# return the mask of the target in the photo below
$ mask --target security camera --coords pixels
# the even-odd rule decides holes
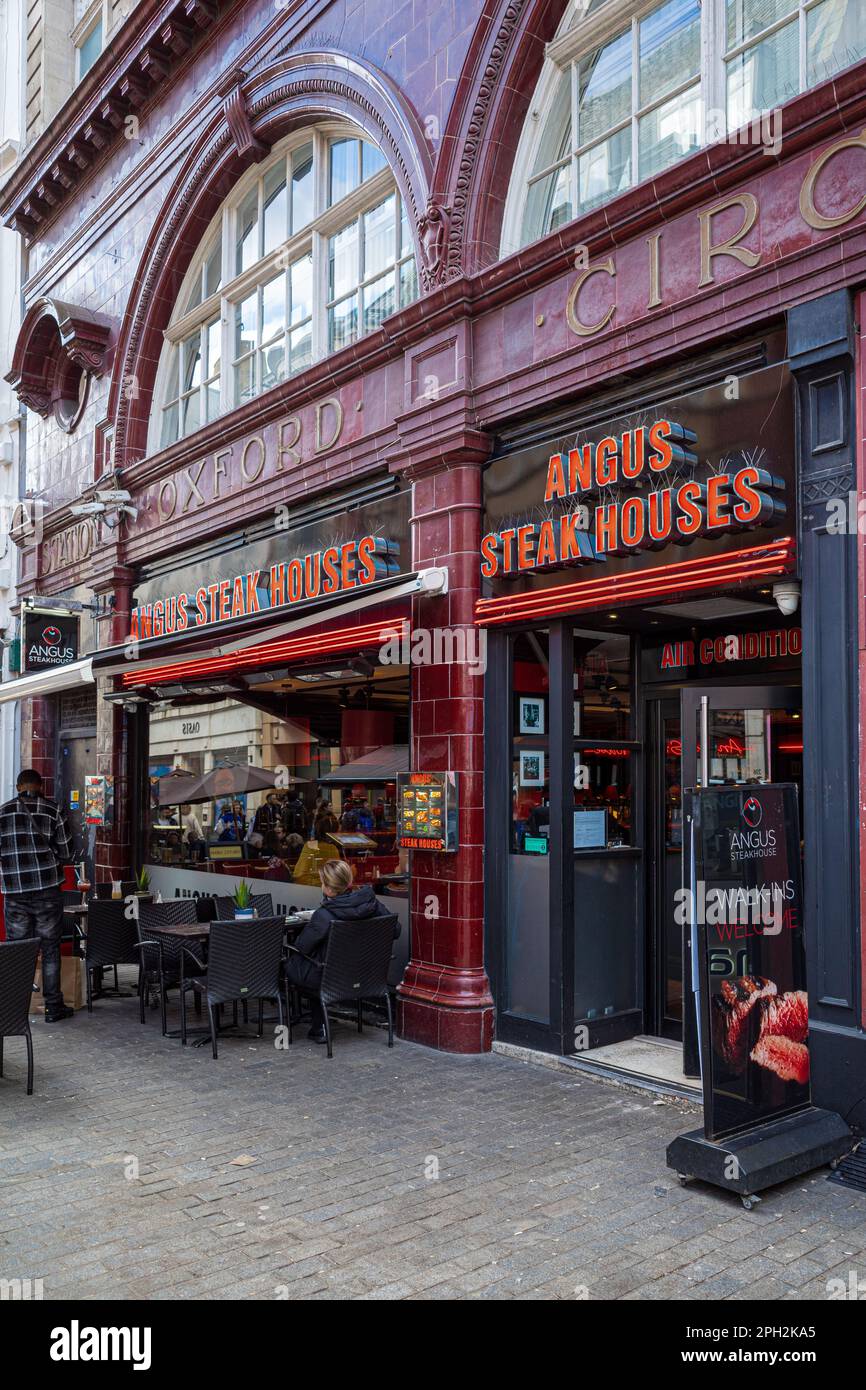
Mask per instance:
[[[111,510],[105,512],[103,519],[106,526],[111,529],[117,528],[120,524],[122,518],[125,514],[135,521],[138,514],[138,509],[134,507],[120,505]]]
[[[132,499],[130,492],[125,489],[104,491],[97,489],[96,496],[100,502],[107,504],[115,504],[130,503]]]
[[[782,581],[773,585],[772,593],[779,609],[783,616],[791,616],[796,612],[800,601],[800,585],[798,581]]]
[[[104,502],[91,502],[78,504],[71,506],[70,510],[72,515],[77,516],[102,515],[106,510]]]

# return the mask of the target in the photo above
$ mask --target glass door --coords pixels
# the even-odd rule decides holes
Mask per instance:
[[[802,765],[802,700],[800,687],[685,687],[681,694],[683,739],[683,786],[689,788],[701,787],[705,765],[707,786],[739,785],[753,783],[788,781],[800,782]],[[702,738],[705,730],[708,751],[705,763],[702,754]]]
[[[709,786],[729,786],[793,781],[802,792],[802,698],[800,686],[689,687],[681,690],[682,758],[682,788],[687,789]],[[694,1000],[691,988],[691,944],[688,923],[683,928],[683,1010],[684,1074],[694,1076],[699,1074]]]
[[[675,697],[649,701],[647,726],[649,755],[647,764],[649,773],[647,839],[649,850],[647,867],[648,901],[646,1031],[651,1034],[678,1040],[682,1038],[683,992],[682,930],[676,920],[677,892],[682,885],[682,851],[683,837],[681,772],[682,756],[680,703]]]

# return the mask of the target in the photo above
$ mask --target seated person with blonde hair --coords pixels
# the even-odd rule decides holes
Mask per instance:
[[[299,954],[291,953],[287,965],[287,974],[290,983],[312,991],[318,991],[332,921],[361,921],[390,915],[377,899],[369,884],[353,887],[354,877],[352,867],[345,861],[336,858],[325,863],[319,870],[324,900],[301,931],[294,944]],[[326,1040],[324,1018],[319,1000],[312,998],[310,1039],[323,1044]],[[396,940],[402,930],[398,922],[394,934]]]

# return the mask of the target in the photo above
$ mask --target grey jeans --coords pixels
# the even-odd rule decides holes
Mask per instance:
[[[19,894],[7,894],[3,902],[7,940],[18,940],[36,937],[40,942],[42,962],[42,990],[47,1013],[52,1013],[63,1006],[61,983],[61,955],[60,948],[63,920],[63,901],[60,887]]]

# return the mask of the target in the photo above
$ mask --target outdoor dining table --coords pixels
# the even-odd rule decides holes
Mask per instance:
[[[149,934],[200,940],[205,941],[209,939],[211,923],[194,921],[188,924],[154,925],[149,925],[147,929]],[[305,925],[306,919],[299,917],[288,917],[284,918],[284,926],[286,930],[296,933]],[[236,923],[241,930],[244,923],[242,920]]]
[[[205,944],[209,940],[211,923],[194,921],[189,923],[147,926],[148,935],[185,939]],[[307,918],[299,915],[284,918],[284,927],[294,935],[306,924]],[[188,1034],[192,1047],[205,1046],[209,1040],[209,1034],[203,1030],[190,1030]],[[244,1001],[244,1022],[247,1023],[247,1009]],[[238,929],[243,929],[244,920],[237,922]],[[177,1032],[173,1031],[167,1036],[174,1037],[178,1036]],[[231,1026],[238,1027],[236,1020]]]

